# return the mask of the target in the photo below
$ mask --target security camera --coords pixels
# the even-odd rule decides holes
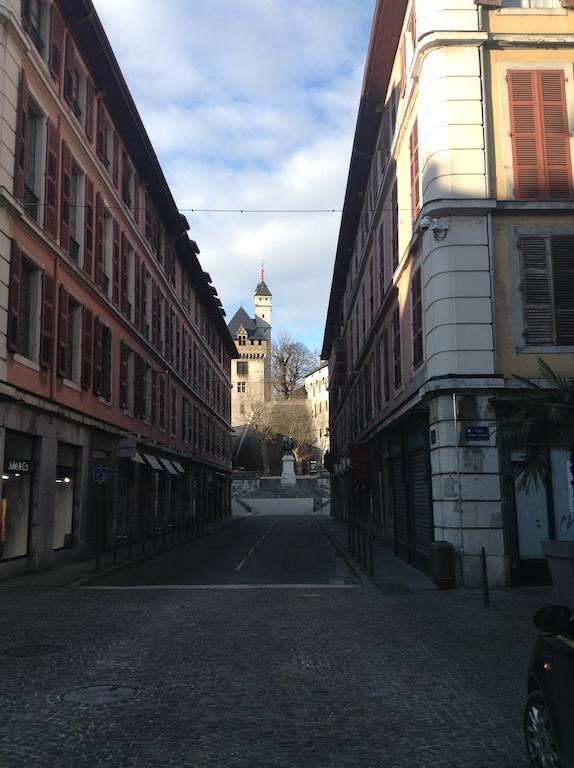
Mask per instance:
[[[417,229],[421,232],[425,232],[429,229],[436,227],[436,219],[432,219],[428,216],[424,216],[420,221]]]

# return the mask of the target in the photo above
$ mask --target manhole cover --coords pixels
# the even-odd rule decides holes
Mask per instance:
[[[97,685],[93,685],[74,689],[65,693],[60,697],[65,701],[81,704],[98,705],[103,704],[114,703],[132,697],[138,690],[134,688],[125,686]]]
[[[10,648],[4,651],[4,655],[16,658],[25,658],[39,656],[48,655],[60,652],[62,650],[62,646],[54,644],[29,644]]]

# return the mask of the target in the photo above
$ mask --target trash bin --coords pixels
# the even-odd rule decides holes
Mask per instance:
[[[444,541],[436,541],[430,544],[430,576],[437,586],[443,589],[455,587],[455,570],[454,549],[451,543]]]

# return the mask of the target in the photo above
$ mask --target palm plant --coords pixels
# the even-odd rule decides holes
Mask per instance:
[[[552,470],[549,448],[551,445],[565,449],[569,452],[570,468],[574,479],[574,379],[562,376],[554,372],[541,358],[537,360],[544,382],[542,386],[530,379],[514,375],[514,378],[524,383],[529,390],[521,390],[515,399],[513,409],[503,420],[499,432],[503,444],[510,449],[525,451],[518,465],[518,477],[520,487],[527,491],[532,482],[536,488],[541,481],[547,488],[551,482]]]

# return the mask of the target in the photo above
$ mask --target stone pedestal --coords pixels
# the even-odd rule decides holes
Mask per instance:
[[[282,471],[280,483],[281,487],[289,487],[296,486],[296,478],[294,466],[295,462],[294,456],[291,454],[284,454],[282,461]]]

